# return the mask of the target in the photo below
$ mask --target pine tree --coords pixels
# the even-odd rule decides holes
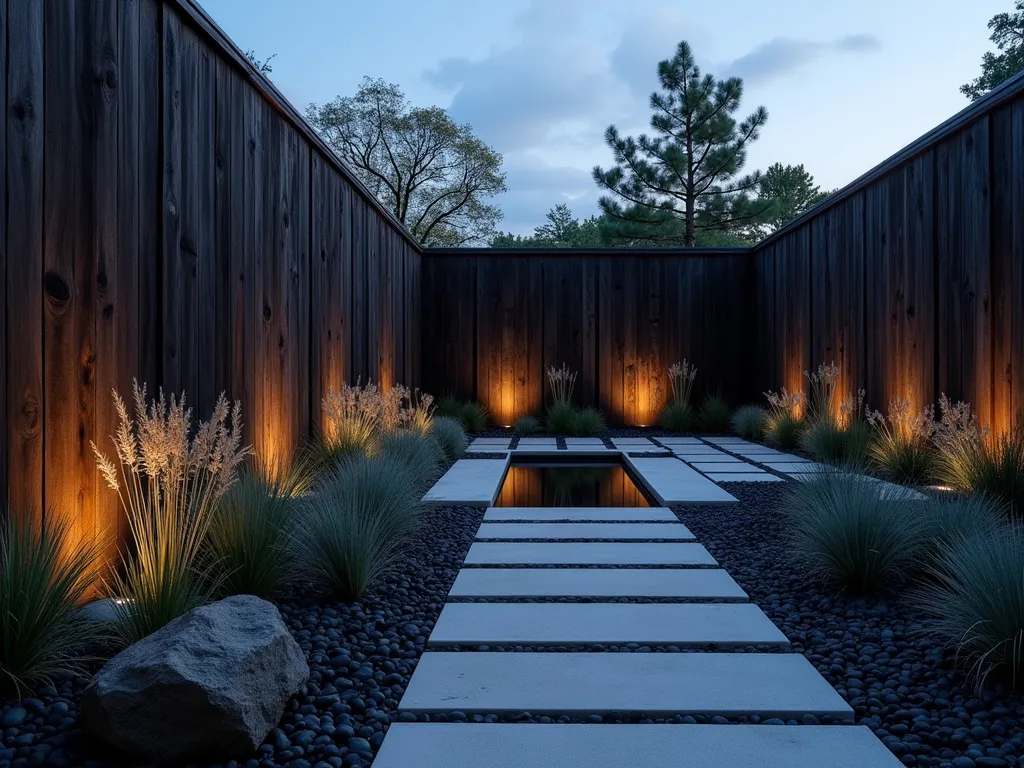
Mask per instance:
[[[604,135],[616,163],[609,171],[596,166],[593,173],[597,185],[613,194],[600,199],[601,210],[609,221],[605,236],[611,240],[695,246],[702,232],[728,232],[753,225],[765,209],[750,196],[759,183],[759,173],[741,175],[749,144],[757,139],[769,116],[763,106],[738,123],[733,115],[739,108],[743,90],[742,80],[736,77],[718,81],[711,75],[702,75],[687,41],[679,44],[674,57],[657,65],[661,91],[650,95],[652,136],[622,137],[613,124]]]

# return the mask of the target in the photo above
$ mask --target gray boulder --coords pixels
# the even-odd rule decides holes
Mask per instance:
[[[301,649],[288,632],[275,605],[259,598],[246,595],[231,597],[191,611],[113,657],[96,675],[82,698],[81,719],[85,729],[118,748],[157,763],[182,762],[196,757],[207,761],[218,756],[239,756],[253,752],[280,719],[288,700],[304,688],[310,673]]]

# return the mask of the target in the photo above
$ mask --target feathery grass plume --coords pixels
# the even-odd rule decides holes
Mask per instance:
[[[979,428],[976,417],[967,403],[952,404],[944,394],[940,399],[941,420],[935,425],[934,441],[938,449],[938,476],[941,481],[959,491],[971,493],[982,493],[1008,505],[1013,513],[1019,513],[1024,507],[1024,418],[1019,414],[1007,432],[995,437],[986,429]]]
[[[293,564],[289,544],[295,501],[288,486],[275,480],[268,480],[254,469],[242,470],[238,481],[219,499],[205,541],[206,554],[221,596],[251,594],[267,599],[275,596],[290,577]]]
[[[867,421],[874,431],[869,450],[869,458],[875,467],[899,482],[914,484],[921,484],[932,477],[935,464],[935,451],[931,441],[934,430],[934,408],[929,406],[917,414],[913,413],[909,399],[895,399],[890,401],[888,418],[878,411],[867,410]]]
[[[680,362],[676,362],[669,367],[668,374],[673,394],[673,401],[674,405],[689,406],[693,384],[698,370],[689,364],[685,358]]]
[[[459,422],[454,419],[447,417],[433,418],[429,434],[436,440],[444,455],[448,464],[453,463],[464,455],[468,446],[468,440]]]
[[[702,431],[712,433],[727,433],[730,429],[730,409],[728,403],[718,395],[711,395],[705,399],[697,415],[697,424]]]
[[[209,567],[202,562],[201,553],[217,502],[236,480],[238,469],[250,450],[242,447],[241,404],[236,401],[232,409],[222,393],[208,422],[200,423],[192,437],[192,412],[186,405],[185,395],[166,401],[162,389],[155,401],[147,402],[147,391],[133,382],[135,420],[116,391],[113,395],[120,426],[112,438],[116,449],[116,464],[92,444],[97,463],[109,486],[117,492],[129,524],[134,549],[122,552],[123,573],[115,572],[106,588],[112,597],[124,600],[116,603],[118,618],[115,629],[126,644],[141,639],[208,600],[218,585]]]
[[[798,483],[790,493],[787,504],[795,557],[809,568],[814,576],[835,584],[853,593],[870,593],[903,576],[916,559],[922,540],[923,519],[919,511],[905,501],[882,499],[877,482],[869,477],[839,470],[818,472],[805,482]]]
[[[407,430],[385,433],[382,438],[380,456],[394,458],[408,469],[415,487],[421,494],[430,488],[442,473],[445,462],[445,455],[439,443],[429,435],[423,436]]]
[[[322,401],[323,424],[318,442],[322,462],[328,466],[334,466],[346,456],[372,454],[377,448],[377,441],[385,405],[378,386],[369,381],[364,387],[359,379],[355,386],[343,383],[340,392],[331,388]]]
[[[734,413],[731,420],[733,431],[747,440],[760,440],[763,436],[767,412],[758,405],[745,405],[737,409]]]
[[[579,372],[571,371],[564,362],[560,368],[555,368],[552,364],[547,371],[547,376],[554,403],[570,403],[578,373]]]
[[[577,412],[570,402],[563,400],[557,400],[547,409],[545,424],[546,431],[553,435],[573,435],[576,423]]]
[[[804,375],[810,384],[809,415],[810,420],[822,420],[837,421],[839,417],[839,403],[837,397],[837,383],[840,371],[834,362],[829,364],[821,364],[815,372],[805,371]]]
[[[938,497],[933,496],[919,506],[926,526],[926,534],[929,545],[927,557],[934,561],[959,538],[990,534],[1002,526],[1004,517],[1003,505],[996,501],[983,495],[966,496],[960,495],[946,495]]]
[[[930,633],[953,648],[958,662],[964,666],[980,690],[991,674],[1004,675],[1018,688],[1024,678],[1024,532],[1019,525],[1003,524],[990,531],[974,535],[958,535],[942,551],[932,570],[933,580],[919,591],[917,602],[929,616],[926,627]]]
[[[0,516],[0,693],[11,692],[20,699],[23,690],[52,683],[54,677],[66,674],[86,674],[85,665],[92,660],[83,654],[101,637],[98,623],[83,619],[77,608],[99,574],[104,543],[96,538],[73,540],[69,521],[48,511],[38,525],[25,516],[12,512]]]
[[[839,407],[838,416],[838,424],[844,428],[857,424],[861,424],[866,422],[867,411],[865,407],[866,390],[860,389],[844,397]]]
[[[407,410],[407,420],[406,427],[416,433],[423,435],[430,433],[434,418],[433,397],[416,389],[412,393]]]
[[[607,427],[603,418],[599,411],[593,408],[584,408],[576,411],[572,420],[572,436],[581,437],[591,437],[596,436],[606,431]]]
[[[345,601],[356,601],[371,587],[381,581],[391,570],[417,525],[419,495],[409,468],[396,457],[384,455],[374,458],[357,458],[337,470],[326,480],[317,493],[301,500],[296,547],[301,572],[316,586]]]
[[[775,447],[785,450],[792,449],[798,445],[803,426],[802,421],[802,414],[805,404],[805,396],[801,392],[790,393],[783,387],[779,393],[771,392],[764,393],[769,405],[769,410],[765,420],[765,433],[767,441]]]
[[[989,430],[980,428],[976,417],[967,402],[952,403],[944,393],[939,400],[940,419],[935,425],[934,441],[938,450],[938,465],[936,473],[939,480],[963,493],[982,493],[1010,506],[1012,511],[1019,512],[1024,504],[1024,419],[1020,414],[1006,433],[993,437]]]
[[[673,402],[666,405],[659,415],[658,423],[662,428],[673,432],[682,433],[691,431],[694,427],[695,415],[691,407],[687,404]]]
[[[460,406],[458,414],[458,419],[462,424],[466,431],[472,433],[480,432],[486,429],[489,423],[489,415],[487,409],[481,404],[477,402],[466,402]]]
[[[519,436],[531,436],[541,431],[541,425],[538,419],[532,416],[526,415],[517,419],[513,426],[514,433]]]

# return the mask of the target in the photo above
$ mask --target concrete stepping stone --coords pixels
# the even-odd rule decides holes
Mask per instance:
[[[789,646],[788,639],[755,604],[747,603],[448,603],[442,610],[428,641],[429,645],[578,645],[636,643],[658,645],[733,647],[753,645]]]
[[[808,458],[777,452],[772,454],[764,453],[746,453],[738,452],[749,460],[761,463],[769,461],[776,463],[804,463],[808,462]]]
[[[681,523],[677,522],[647,523],[642,524],[597,522],[589,523],[482,523],[474,537],[478,540],[551,539],[588,540],[660,540],[693,541],[696,537]]]
[[[707,438],[707,441],[712,443],[726,445],[724,444],[737,445],[759,445],[743,438],[737,436],[733,437],[713,437]]]
[[[574,768],[620,768],[628,765],[646,768],[901,768],[902,764],[865,726],[689,725],[605,724],[441,723],[393,723],[373,763],[374,768]]]
[[[692,467],[702,472],[737,473],[745,472],[750,473],[758,473],[763,471],[745,462],[737,460],[734,463],[714,461],[716,462],[695,462],[691,463]]]
[[[629,462],[653,493],[659,503],[663,505],[686,503],[736,503],[736,499],[692,468],[675,458],[628,458]]]
[[[724,482],[784,482],[783,479],[775,475],[764,472],[752,472],[741,473],[712,473],[710,472],[706,475],[712,480],[719,483]]]
[[[688,542],[634,543],[590,542],[586,543],[564,542],[475,542],[471,546],[465,560],[468,565],[654,565],[681,566],[714,566],[718,563],[701,544]]]
[[[598,452],[611,452],[618,450],[614,448],[609,448],[602,444],[588,444],[584,445],[568,444],[567,447],[567,452],[574,453],[587,452],[591,453]]]
[[[536,714],[646,713],[650,716],[696,714],[733,716],[753,713],[765,718],[799,718],[807,714],[853,721],[853,710],[801,654],[777,653],[516,653],[426,652],[422,655],[398,708],[410,712],[462,711],[468,713],[512,713],[526,711]]]
[[[512,438],[508,437],[478,437],[472,439],[471,444],[487,444],[500,443],[507,446],[511,441]]]
[[[423,497],[423,503],[435,505],[492,506],[496,499],[508,465],[507,455],[505,459],[462,459],[455,462],[448,470]]]
[[[639,445],[646,446],[653,445],[650,439],[646,437],[617,437],[615,438],[611,438],[611,442],[615,445],[620,446],[634,446]]]
[[[521,437],[518,442],[518,446],[522,447],[527,446],[557,446],[557,439],[553,437]]]
[[[566,445],[571,447],[585,445],[599,445],[605,447],[602,439],[597,437],[568,437],[564,438]]]
[[[758,447],[727,449],[736,454],[747,457],[772,456],[781,456],[785,454],[774,449],[766,447]]]
[[[687,437],[658,437],[653,439],[662,444],[667,446],[682,445],[704,445],[706,444],[697,438]]]
[[[509,450],[508,446],[502,446],[495,444],[487,444],[481,445],[473,444],[467,447],[466,452],[475,454],[480,453],[507,453]]]
[[[746,602],[748,596],[724,569],[628,569],[624,568],[584,569],[531,569],[525,568],[503,569],[470,568],[459,571],[448,597],[486,597],[509,598],[577,597],[596,598],[634,597],[696,599]]]
[[[633,521],[673,522],[678,520],[669,509],[662,507],[585,507],[562,508],[552,507],[491,507],[485,512],[483,520],[489,521],[543,522],[560,521],[587,522]]]

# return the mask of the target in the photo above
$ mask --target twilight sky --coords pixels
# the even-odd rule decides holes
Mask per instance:
[[[744,77],[745,94],[738,118],[763,104],[771,115],[759,141],[750,149],[747,171],[779,162],[805,165],[825,189],[843,186],[968,104],[957,88],[978,74],[982,52],[989,49],[987,22],[996,13],[1012,9],[1011,0],[858,0],[724,0],[385,0],[199,0],[236,44],[264,56],[274,53],[272,80],[297,108],[354,93],[364,74],[397,83],[414,105],[441,105],[504,155],[509,191],[498,200],[506,216],[499,228],[527,235],[553,205],[565,202],[581,217],[596,213],[599,193],[590,176],[593,165],[611,165],[602,134],[611,122],[626,134],[649,129],[648,95],[657,88],[656,62],[671,57],[678,40],[688,39],[704,72]]]

